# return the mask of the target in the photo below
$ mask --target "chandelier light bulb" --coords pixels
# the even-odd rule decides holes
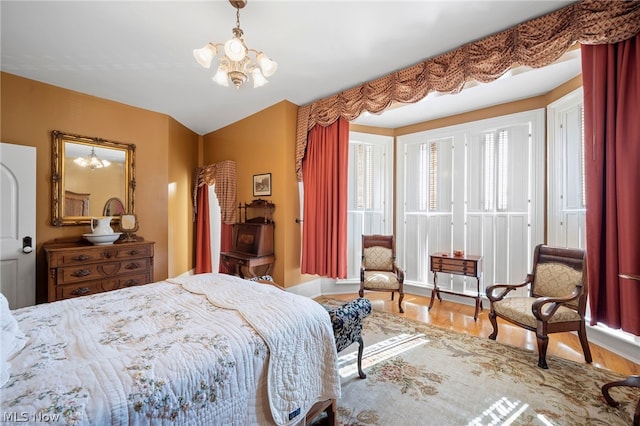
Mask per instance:
[[[269,59],[264,53],[260,52],[257,56],[257,61],[261,69],[262,73],[265,77],[270,77],[276,72],[277,68],[277,63]]]
[[[228,80],[228,70],[227,65],[226,67],[224,63],[221,63],[218,68],[217,72],[216,73],[212,79],[218,84],[222,85],[223,86],[227,86],[229,85]]]
[[[253,72],[252,73],[252,77],[254,82],[254,86],[252,87],[257,88],[263,86],[268,83],[268,81],[263,74],[260,69],[261,68],[254,68]]]
[[[202,67],[206,68],[210,68],[211,63],[214,57],[217,53],[217,48],[212,44],[210,43],[205,46],[201,48],[193,50],[193,54],[196,60]]]
[[[247,50],[242,40],[235,37],[233,37],[226,42],[224,46],[225,55],[230,59],[237,62],[242,61],[245,57],[247,53]]]

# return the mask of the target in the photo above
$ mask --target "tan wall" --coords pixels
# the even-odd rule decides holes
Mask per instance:
[[[41,248],[43,243],[56,238],[77,237],[88,231],[88,226],[71,226],[57,227],[51,226],[50,200],[51,194],[51,131],[55,130],[136,145],[136,168],[135,211],[138,216],[140,227],[137,234],[155,243],[154,279],[159,280],[167,277],[169,268],[168,245],[168,215],[169,151],[173,152],[179,144],[189,145],[194,141],[194,134],[186,129],[180,132],[174,130],[181,126],[165,115],[64,89],[5,73],[0,73],[1,98],[0,137],[1,142],[37,147],[36,192],[36,248],[38,268],[37,274],[38,288],[46,282],[46,260]],[[191,167],[191,161],[184,160],[172,165],[172,178],[181,174],[177,171],[182,167]],[[181,133],[189,136],[182,141]],[[181,270],[182,265],[171,270]],[[185,198],[183,193],[176,200]],[[38,294],[38,300],[42,300],[42,294]]]
[[[173,277],[191,270],[194,266],[194,232],[192,190],[193,171],[198,166],[198,150],[201,137],[192,132],[173,119],[169,120],[169,155],[168,214],[168,276]]]
[[[277,282],[286,287],[297,284],[305,280],[300,274],[300,226],[294,221],[299,215],[299,202],[298,189],[295,171],[295,134],[297,111],[298,107],[290,102],[283,101],[240,121],[203,136],[203,156],[205,165],[226,160],[235,160],[237,167],[237,191],[239,203],[247,203],[254,199],[252,189],[253,174],[272,173],[272,195],[259,197],[273,202],[276,206],[274,213],[274,245],[276,260],[272,274]]]

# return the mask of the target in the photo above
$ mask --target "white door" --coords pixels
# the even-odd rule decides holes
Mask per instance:
[[[1,198],[0,211],[0,290],[9,302],[10,310],[35,304],[35,279],[36,275],[35,246],[36,242],[35,227],[36,173],[36,148],[25,146],[4,143],[0,143],[0,194]]]

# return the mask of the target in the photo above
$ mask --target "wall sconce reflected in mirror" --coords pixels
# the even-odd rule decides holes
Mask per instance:
[[[138,230],[138,223],[136,215],[132,214],[128,214],[120,216],[120,229],[125,235],[123,242],[133,242],[137,241],[136,237],[133,233]]]

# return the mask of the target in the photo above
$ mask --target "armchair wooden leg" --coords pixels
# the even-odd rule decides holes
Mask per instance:
[[[359,297],[364,297],[364,291],[365,290],[361,289],[359,291]]]
[[[491,323],[493,327],[493,332],[487,337],[492,340],[496,340],[498,332],[498,328],[496,314],[492,311],[491,311],[488,316]]]
[[[548,369],[548,366],[546,360],[546,355],[548,344],[548,340],[549,340],[548,336],[541,335],[536,333],[537,340],[538,346],[538,351],[539,357],[538,364],[539,368]]]
[[[362,379],[366,378],[366,374],[363,372],[362,367],[362,360],[364,343],[363,342],[362,337],[359,337],[357,341],[359,345],[358,351],[357,364],[359,377]]]
[[[404,293],[399,293],[399,301],[398,299],[399,311],[400,313],[404,313],[403,307],[402,306],[402,302],[404,297]]]
[[[611,382],[606,384],[602,386],[602,393],[608,405],[614,407],[618,407],[619,403],[612,398],[609,393],[609,389],[613,387],[620,386],[625,386],[636,387],[640,388],[640,376],[631,376],[626,379],[621,381]],[[638,401],[635,412],[633,420],[633,426],[640,426],[640,401]]]
[[[391,292],[391,299],[393,302],[394,298],[395,292]]]
[[[578,332],[579,338],[583,351],[586,363],[591,363],[592,361],[592,357],[587,339],[586,328],[585,323],[583,322],[580,327],[579,331]]]

